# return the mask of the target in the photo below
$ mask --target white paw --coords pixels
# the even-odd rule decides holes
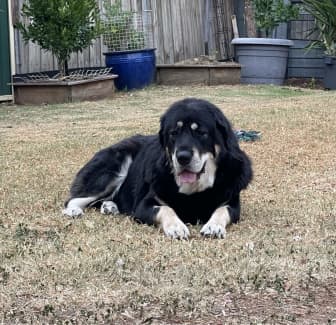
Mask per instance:
[[[190,235],[189,229],[186,226],[181,220],[177,219],[173,222],[171,222],[166,225],[162,225],[162,228],[166,236],[167,236],[173,239],[185,239],[187,240]]]
[[[167,236],[173,239],[187,239],[190,235],[190,233],[188,229],[185,224],[181,221],[175,213],[174,210],[167,206],[161,206],[158,213],[156,217],[157,221],[165,234]]]
[[[223,238],[225,237],[226,233],[225,225],[224,225],[220,223],[212,222],[214,221],[209,220],[209,222],[205,224],[202,228],[200,232],[204,236],[212,237]]]
[[[69,217],[79,217],[83,215],[84,214],[83,210],[79,207],[68,207],[64,209],[63,208],[62,214],[65,215]]]
[[[220,238],[224,238],[226,234],[226,226],[231,223],[231,219],[229,211],[228,206],[220,206],[220,207],[216,209],[207,223],[202,227],[201,231],[200,231],[203,236],[215,237]]]
[[[104,201],[101,206],[100,212],[103,214],[111,214],[116,215],[114,214],[119,214],[119,211],[117,205],[112,201]]]

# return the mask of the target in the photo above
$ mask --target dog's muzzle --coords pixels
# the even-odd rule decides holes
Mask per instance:
[[[181,166],[187,166],[191,161],[193,157],[193,152],[190,150],[178,150],[176,153],[176,158],[178,162]]]
[[[181,148],[176,151],[172,158],[173,164],[175,171],[175,175],[177,183],[180,186],[184,184],[192,184],[198,182],[202,173],[205,171],[206,160],[201,159],[199,153],[192,149]]]
[[[186,183],[190,183],[191,184],[195,182],[199,179],[201,174],[204,173],[205,169],[205,164],[206,164],[205,162],[200,172],[196,173],[197,172],[192,172],[188,170],[187,169],[178,174],[178,176],[180,184]]]

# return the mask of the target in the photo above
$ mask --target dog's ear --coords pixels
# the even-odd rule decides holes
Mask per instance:
[[[166,146],[166,140],[164,135],[165,133],[164,127],[166,118],[165,119],[165,115],[163,115],[160,120],[160,126],[159,135],[159,139],[160,143],[163,148]]]
[[[240,160],[239,155],[240,151],[237,138],[233,131],[232,127],[230,123],[221,111],[216,107],[213,111],[214,116],[216,121],[217,130],[219,131],[219,138],[223,141],[222,143],[229,154],[234,158]]]
[[[219,136],[222,140],[221,145],[224,145],[225,151],[220,154],[223,154],[222,159],[223,159],[222,164],[223,168],[228,171],[232,178],[236,180],[234,183],[234,187],[238,192],[242,189],[246,188],[253,176],[252,168],[251,167],[251,163],[247,155],[240,149],[237,138],[234,132],[230,123],[219,109],[214,110],[217,127],[218,132],[220,133],[217,137]],[[238,175],[235,179],[234,175]]]

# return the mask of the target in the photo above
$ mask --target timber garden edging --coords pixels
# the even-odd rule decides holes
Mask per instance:
[[[33,105],[46,104],[67,103],[71,102],[102,99],[113,96],[115,89],[114,80],[118,75],[109,74],[109,75],[100,76],[84,80],[66,81],[59,80],[40,82],[33,81],[29,82],[13,82],[14,93],[15,104],[26,104]]]
[[[157,65],[157,69],[156,80],[158,84],[167,85],[180,85],[201,84],[210,85],[229,84],[231,85],[240,83],[240,77],[241,65],[237,63],[232,62],[230,63],[202,64],[161,64]]]

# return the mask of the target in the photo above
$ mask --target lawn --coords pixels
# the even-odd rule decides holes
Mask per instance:
[[[140,91],[116,94],[114,100],[45,106],[29,106],[0,104],[0,323],[137,324],[289,324],[336,324],[336,117],[336,93],[305,89],[262,86],[263,87],[153,87]],[[88,211],[82,219],[70,219],[62,216],[61,211],[72,180],[78,169],[98,150],[134,133],[150,134],[158,131],[160,116],[171,103],[186,96],[195,96],[207,99],[220,107],[236,128],[262,131],[261,141],[240,143],[253,161],[254,181],[242,195],[242,222],[229,228],[225,240],[203,239],[199,234],[200,226],[192,226],[190,241],[169,240],[156,228],[134,223],[129,218],[104,216],[93,210]]]

